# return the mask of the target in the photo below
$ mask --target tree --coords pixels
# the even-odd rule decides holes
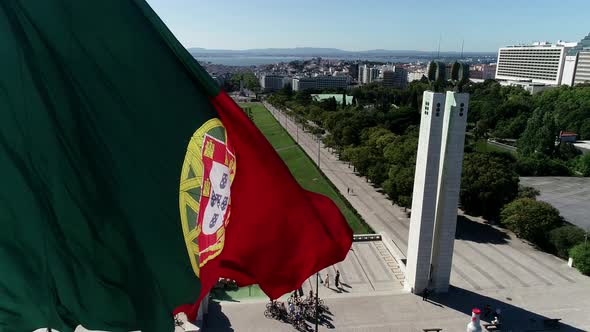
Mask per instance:
[[[575,246],[570,250],[570,257],[572,257],[575,267],[582,273],[586,275],[590,275],[590,243],[583,243]]]
[[[560,159],[565,161],[573,159],[582,153],[577,149],[575,148],[573,144],[565,142],[561,142],[558,147],[557,154]]]
[[[585,119],[580,126],[578,133],[580,139],[586,140],[590,140],[590,119]]]
[[[497,216],[502,206],[509,202],[517,196],[519,180],[510,163],[506,163],[502,158],[490,154],[474,153],[466,154],[464,159],[460,195],[461,206],[468,214],[475,215],[481,215],[487,218],[493,218]]]
[[[540,195],[540,191],[538,189],[531,187],[527,186],[519,185],[518,192],[518,198],[526,198],[535,199]]]
[[[516,168],[517,173],[521,176],[568,176],[572,173],[563,160],[557,159],[553,159],[540,153],[537,153],[526,157],[521,156],[517,159]]]
[[[289,100],[293,95],[292,84],[286,84],[280,89],[279,93],[285,95]]]
[[[544,202],[540,202],[529,198],[521,198],[513,201],[506,205],[502,210],[500,215],[502,224],[513,232],[519,237],[534,243],[542,247],[547,247],[548,241],[548,233],[552,230],[562,225],[563,221],[558,210],[549,204]]]
[[[526,128],[522,136],[518,141],[518,153],[523,156],[530,156],[536,153],[542,154],[548,156],[553,156],[555,149],[555,143],[557,132],[554,119],[551,113],[547,112],[540,108],[538,108],[533,113],[532,117],[528,120]]]
[[[382,186],[383,182],[388,179],[389,165],[382,160],[375,160],[369,167],[367,171],[367,176],[369,180],[373,183],[377,185]]]
[[[371,165],[371,161],[369,157],[370,153],[370,148],[366,146],[354,147],[351,146],[344,149],[343,155],[345,156],[346,160],[349,160],[355,167],[358,172],[362,175],[367,175],[368,169]]]
[[[337,110],[337,105],[338,105],[336,100],[333,96],[322,101],[322,107],[325,111],[332,112],[336,112]]]
[[[253,72],[249,71],[245,71],[243,72],[239,72],[232,74],[230,80],[233,90],[237,90],[240,86],[240,82],[243,82],[245,88],[251,91],[256,93],[260,91],[260,83],[258,79]]]
[[[417,145],[418,141],[417,134],[417,130],[413,130],[402,136],[395,136],[391,142],[384,148],[383,153],[385,160],[390,166],[387,180],[384,181],[383,188],[392,201],[403,207],[411,207],[412,201],[413,184],[414,180]]]
[[[390,130],[395,133],[400,134],[411,125],[418,125],[420,121],[420,112],[406,106],[404,106],[397,109],[393,109],[384,114],[384,125]]]
[[[499,120],[492,134],[498,138],[512,138],[516,139],[520,138],[524,131],[525,131],[530,114],[524,113],[524,112],[512,118]]]
[[[393,202],[403,207],[411,208],[412,200],[412,194],[414,178],[415,168],[412,166],[404,166],[392,165],[389,171],[388,179],[384,181],[383,188]]]
[[[252,72],[247,72],[243,74],[242,78],[244,82],[244,86],[249,90],[256,93],[260,91],[261,88],[260,83],[258,79]]]
[[[554,248],[557,255],[563,258],[567,258],[570,249],[576,245],[584,241],[585,232],[578,227],[571,225],[565,225],[552,230],[549,234],[549,242]]]
[[[312,99],[311,94],[308,90],[304,90],[300,91],[297,91],[294,95],[294,101],[300,105],[303,106],[307,106],[311,104],[312,103]]]
[[[590,176],[590,153],[586,153],[578,158],[576,162],[576,170],[586,177]]]

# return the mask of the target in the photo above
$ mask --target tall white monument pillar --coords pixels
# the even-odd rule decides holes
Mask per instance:
[[[452,264],[459,198],[465,137],[466,121],[468,112],[469,94],[465,93],[447,92],[445,110],[443,119],[438,186],[435,229],[431,262],[432,266],[431,277],[431,287],[438,292],[448,292]]]
[[[425,91],[423,95],[423,101],[421,111],[421,119],[416,163],[409,235],[405,281],[405,288],[414,293],[421,293],[423,289],[429,286],[430,264],[431,258],[435,217],[440,155],[441,134],[445,104],[445,94]]]
[[[425,287],[440,292],[448,291],[452,264],[463,155],[466,122],[469,99],[469,95],[465,93],[448,92],[446,94],[424,91],[416,164],[408,245],[405,288],[415,293],[421,293]]]

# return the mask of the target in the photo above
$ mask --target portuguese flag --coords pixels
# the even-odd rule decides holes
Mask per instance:
[[[0,331],[29,331],[45,326],[68,332],[80,323],[87,328],[116,331],[170,331],[173,327],[173,312],[184,311],[193,318],[198,305],[192,305],[221,277],[232,278],[242,285],[257,283],[273,299],[300,286],[308,276],[345,258],[351,244],[352,233],[338,209],[328,198],[302,190],[270,145],[243,112],[216,84],[188,53],[143,0],[1,0],[0,9]]]

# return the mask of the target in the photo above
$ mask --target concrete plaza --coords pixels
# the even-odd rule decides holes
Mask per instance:
[[[590,202],[590,178],[586,177],[521,177],[520,180],[522,185],[533,187],[539,190],[541,194],[537,199],[549,203],[559,210],[561,215],[569,222],[578,226],[586,230],[590,230],[590,207],[588,203]]]
[[[400,264],[386,247],[382,241],[352,242],[354,243],[345,260],[321,271],[319,279],[323,282],[329,275],[329,288],[323,285],[319,288],[320,292],[320,297],[338,297],[338,295],[360,295],[389,293],[396,294],[404,293],[403,286],[404,275],[399,265]],[[316,290],[316,277],[312,275],[303,285],[304,294],[308,295],[310,289]],[[342,284],[340,288],[335,287],[335,279],[336,271],[340,271],[340,281]]]
[[[320,294],[329,306],[333,315],[329,323],[324,327],[347,331],[420,331],[424,328],[440,327],[447,331],[463,331],[469,319],[470,309],[488,304],[502,309],[505,331],[535,331],[542,330],[539,324],[543,318],[562,318],[562,331],[590,331],[590,315],[584,313],[590,304],[590,278],[583,276],[576,270],[568,267],[565,261],[540,251],[502,229],[486,223],[479,219],[460,215],[458,220],[451,278],[452,289],[448,294],[437,295],[433,302],[423,302],[419,297],[392,287],[387,290],[367,289],[363,292],[359,286],[355,292],[328,292],[324,289]],[[364,178],[356,175],[346,162],[342,162],[311,135],[302,131],[290,118],[269,105],[265,105],[317,164],[318,146],[321,170],[374,230],[384,234],[391,239],[387,244],[388,250],[398,263],[405,258],[409,226],[409,219],[403,209],[393,204]],[[205,331],[261,331],[294,330],[289,326],[263,317],[264,302],[241,303],[212,304]],[[344,270],[343,277],[350,276],[352,269],[345,261],[335,268]],[[316,278],[311,278],[307,287],[311,286]],[[383,290],[390,293],[380,295]],[[347,194],[349,188],[353,194]]]

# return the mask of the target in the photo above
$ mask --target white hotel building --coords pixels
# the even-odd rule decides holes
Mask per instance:
[[[578,43],[568,43],[559,41],[555,44],[551,44],[544,42],[527,45],[519,45],[500,48],[498,52],[498,59],[495,78],[500,81],[507,81],[516,83],[521,82],[529,82],[535,84],[541,84],[557,86],[563,84],[571,85],[571,78],[569,83],[561,80],[565,77],[568,82],[568,77],[572,77],[574,68],[569,67],[565,69],[566,54],[569,49],[576,46]]]

